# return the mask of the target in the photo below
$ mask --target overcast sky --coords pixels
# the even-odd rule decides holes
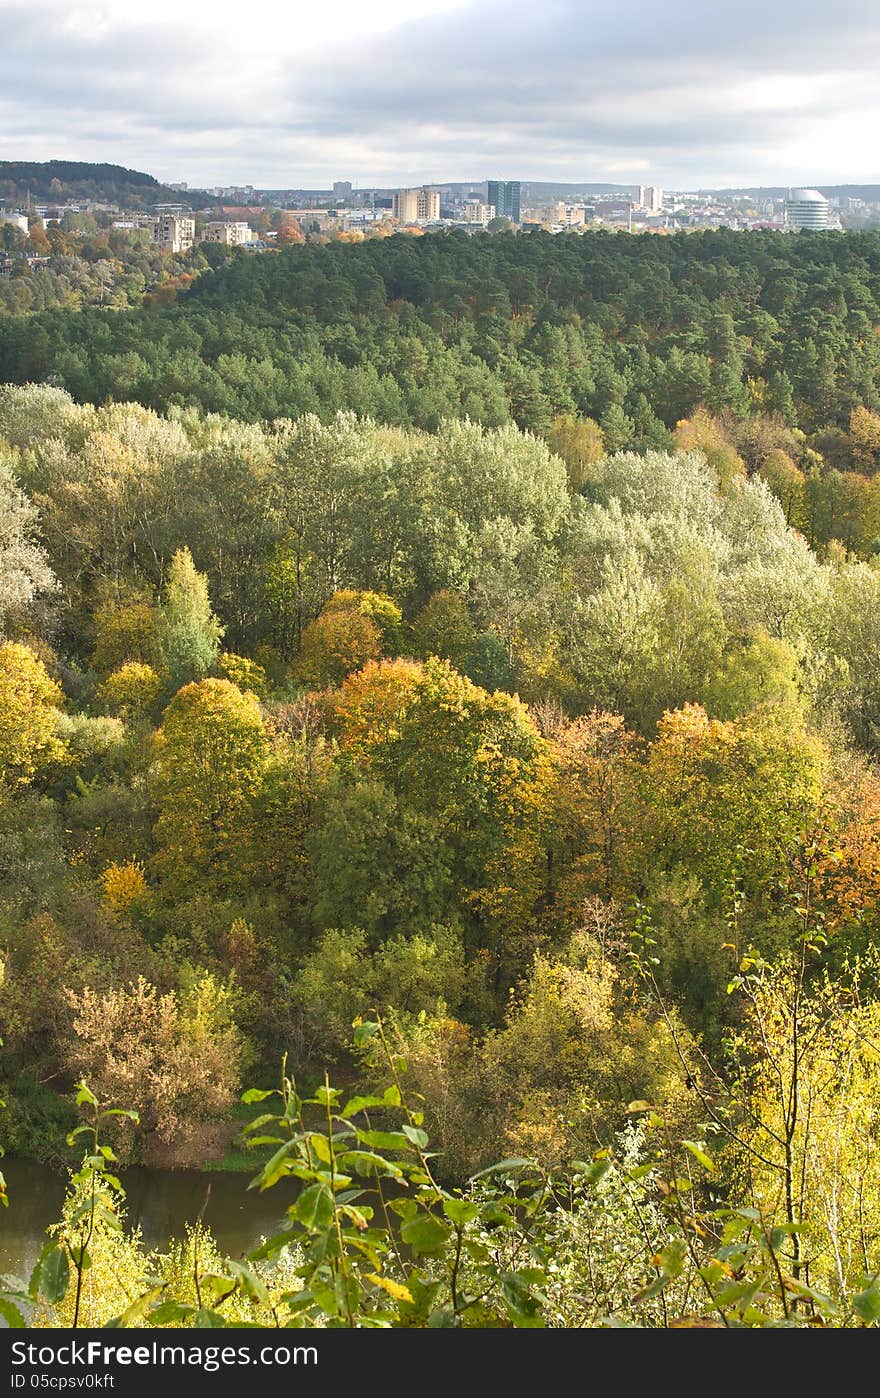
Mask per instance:
[[[0,158],[104,160],[140,168],[168,181],[326,187],[335,179],[381,184],[494,177],[656,183],[679,189],[704,184],[802,184],[880,181],[880,3],[876,0],[324,0],[0,0]]]

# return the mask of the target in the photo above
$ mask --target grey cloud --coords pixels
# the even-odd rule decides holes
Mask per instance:
[[[56,0],[51,9],[5,0],[0,58],[0,155],[113,159],[173,178],[281,183],[324,182],[331,174],[385,182],[414,178],[480,178],[492,173],[530,177],[640,179],[648,171],[672,184],[734,179],[877,178],[877,154],[868,132],[877,121],[880,15],[874,0],[597,0],[546,0],[539,6],[507,0],[477,0],[465,8],[411,21],[367,42],[330,44],[308,57],[286,55],[282,37],[267,30],[265,55],[240,59],[222,28],[173,28],[149,19],[87,35],[59,22],[74,9],[74,0]],[[833,158],[864,164],[811,171],[809,163],[829,119],[861,114],[866,133],[864,150],[838,150]]]

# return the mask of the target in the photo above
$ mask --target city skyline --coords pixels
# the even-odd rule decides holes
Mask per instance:
[[[631,0],[549,0],[538,15],[525,4],[483,0],[379,0],[367,11],[354,0],[340,0],[331,13],[297,13],[294,24],[281,0],[267,0],[256,16],[229,0],[184,5],[158,0],[137,13],[121,0],[6,0],[0,71],[0,159],[108,160],[199,186],[248,183],[261,187],[325,187],[341,177],[362,185],[410,187],[479,178],[664,185],[669,188],[812,185],[880,182],[880,157],[872,137],[880,113],[875,74],[880,63],[880,14],[868,0],[843,0],[832,9],[820,0],[764,6],[757,0],[719,0],[710,7],[688,0],[648,8]]]

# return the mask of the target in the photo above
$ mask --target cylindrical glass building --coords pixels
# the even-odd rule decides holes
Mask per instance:
[[[806,230],[819,231],[829,228],[830,220],[830,205],[828,199],[815,189],[803,188],[794,188],[789,190],[785,209],[786,225],[794,231]]]

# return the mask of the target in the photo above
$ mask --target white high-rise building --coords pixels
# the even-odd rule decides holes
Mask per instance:
[[[495,210],[494,206],[478,201],[465,201],[463,209],[463,215],[465,223],[476,223],[486,226],[495,216]]]
[[[402,189],[394,192],[392,210],[394,218],[403,223],[436,222],[440,217],[440,198],[438,190],[426,187],[415,189]]]
[[[236,246],[240,246],[253,241],[253,233],[247,222],[229,222],[214,221],[206,223],[202,240],[206,242],[216,242]]]
[[[830,202],[818,190],[810,188],[793,188],[788,191],[785,207],[785,221],[788,228],[793,231],[809,230],[820,231],[828,228],[830,224]]]
[[[654,213],[662,212],[664,204],[664,192],[662,187],[657,186],[655,187],[646,187],[643,193],[642,204],[649,212]]]
[[[195,237],[195,222],[193,218],[164,212],[155,221],[153,227],[153,239],[162,251],[175,254],[183,253],[191,250]]]

